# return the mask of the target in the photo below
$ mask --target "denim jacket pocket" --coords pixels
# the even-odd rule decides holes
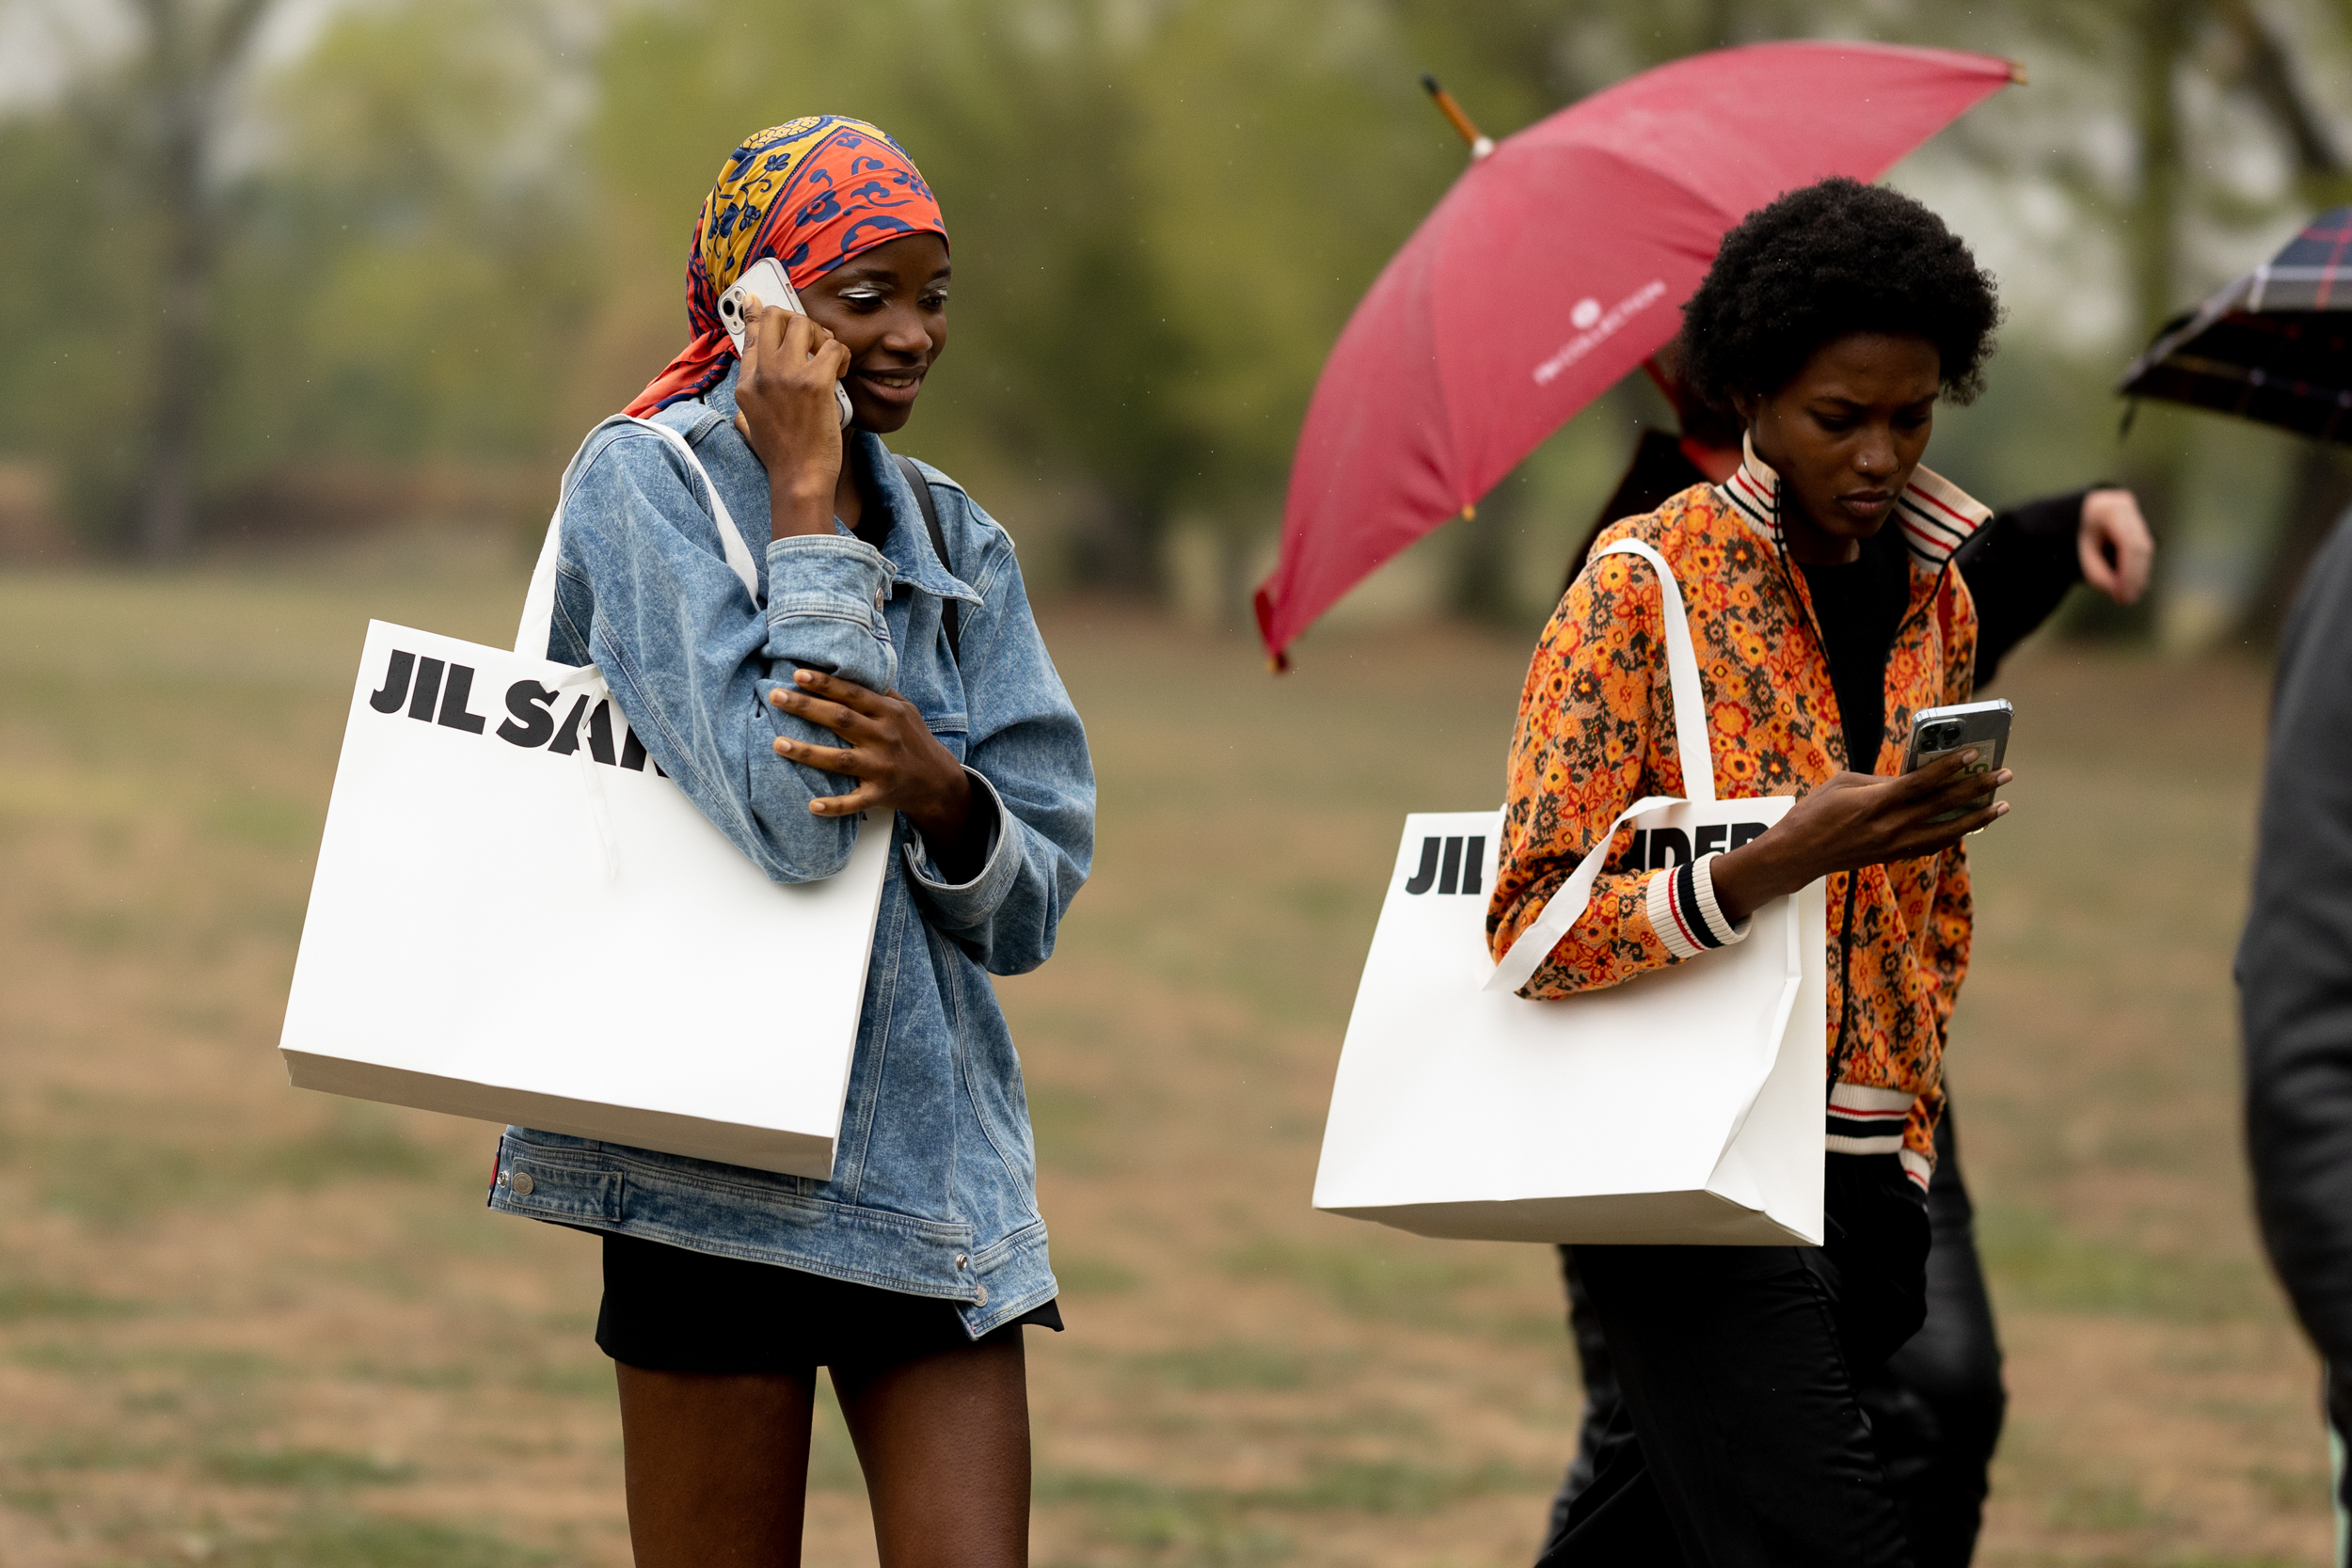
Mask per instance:
[[[545,1219],[603,1227],[618,1225],[623,1218],[623,1175],[618,1169],[601,1168],[586,1162],[523,1146],[511,1137],[502,1139],[491,1199],[492,1207]]]

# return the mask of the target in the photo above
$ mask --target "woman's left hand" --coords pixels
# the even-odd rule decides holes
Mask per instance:
[[[2154,542],[2133,492],[2121,487],[2091,490],[2082,501],[2077,536],[2078,560],[2085,581],[2118,604],[2132,605],[2144,594],[2150,579]]]
[[[771,705],[835,734],[846,745],[834,749],[779,737],[772,744],[777,756],[860,781],[851,794],[811,800],[808,809],[818,816],[850,816],[869,809],[900,812],[923,833],[937,858],[961,847],[971,816],[971,783],[961,766],[930,732],[915,705],[895,692],[881,693],[836,676],[806,669],[797,672],[793,688],[778,687],[770,695]]]

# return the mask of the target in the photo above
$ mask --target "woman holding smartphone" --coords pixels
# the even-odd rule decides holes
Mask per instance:
[[[503,1211],[602,1232],[605,1285],[596,1339],[617,1364],[631,1541],[646,1566],[798,1562],[816,1370],[829,1368],[866,1475],[883,1564],[1025,1564],[1030,1471],[1022,1325],[1061,1326],[1035,1191],[1033,1150],[1018,1058],[988,978],[1042,963],[1090,862],[1094,785],[1083,730],[1031,617],[1010,540],[951,478],[891,455],[881,437],[903,428],[947,335],[948,243],[937,202],[906,153],[872,125],[827,115],[763,130],[730,155],[696,225],[687,270],[692,341],[628,408],[593,432],[565,473],[550,659],[597,666],[653,760],[773,879],[798,883],[840,871],[861,832],[893,836],[833,1176],[818,1181],[512,1127],[502,1140],[490,1202]],[[719,297],[763,258],[779,262],[807,313],[746,300],[740,356],[721,325]],[[791,1011],[795,956],[779,952],[770,972],[734,977]],[[730,568],[718,500],[741,529],[756,567],[756,594]],[[846,388],[854,422],[844,429],[834,388]]]
[[[1835,179],[1784,197],[1733,229],[1684,314],[1684,372],[1700,395],[1738,411],[1747,432],[1743,465],[1722,484],[1690,489],[1599,535],[1649,542],[1677,573],[1697,647],[1721,796],[1796,795],[1782,822],[1739,850],[1657,871],[1615,861],[1631,847],[1624,832],[1584,912],[1521,992],[1550,999],[1608,986],[1743,940],[1756,908],[1827,878],[1826,1244],[1821,1248],[1578,1246],[1576,1256],[1623,1386],[1621,1413],[1547,1563],[1909,1564],[1911,1559],[1857,1390],[1921,1323],[1943,1036],[1967,958],[1971,913],[1962,837],[2004,815],[1967,751],[1899,775],[1913,712],[1968,699],[1975,659],[1976,612],[1950,558],[1990,513],[1921,466],[1938,397],[1973,395],[1999,313],[1991,279],[1931,212],[1897,193]],[[1536,648],[1514,735],[1501,863],[1487,924],[1493,952],[1505,953],[1621,810],[1642,796],[1684,794],[1663,655],[1659,583],[1639,559],[1612,554],[1580,571]]]

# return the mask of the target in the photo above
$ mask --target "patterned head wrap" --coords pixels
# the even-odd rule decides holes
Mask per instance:
[[[694,339],[629,404],[626,413],[642,418],[675,401],[698,397],[720,380],[736,351],[716,312],[719,296],[758,259],[773,256],[798,291],[861,254],[909,233],[946,233],[936,198],[907,154],[875,125],[836,115],[800,118],[755,134],[730,155],[697,219],[688,268],[688,308]]]

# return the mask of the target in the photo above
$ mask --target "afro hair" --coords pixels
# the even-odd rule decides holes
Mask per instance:
[[[1820,346],[1852,332],[1924,337],[1939,350],[1943,392],[1963,404],[1977,395],[2001,314],[1994,279],[1931,210],[1907,195],[1839,177],[1796,190],[1750,214],[1725,236],[1711,267],[1685,307],[1681,339],[1682,372],[1692,390],[1708,403],[1726,407],[1739,396],[1772,393],[1788,385]]]

